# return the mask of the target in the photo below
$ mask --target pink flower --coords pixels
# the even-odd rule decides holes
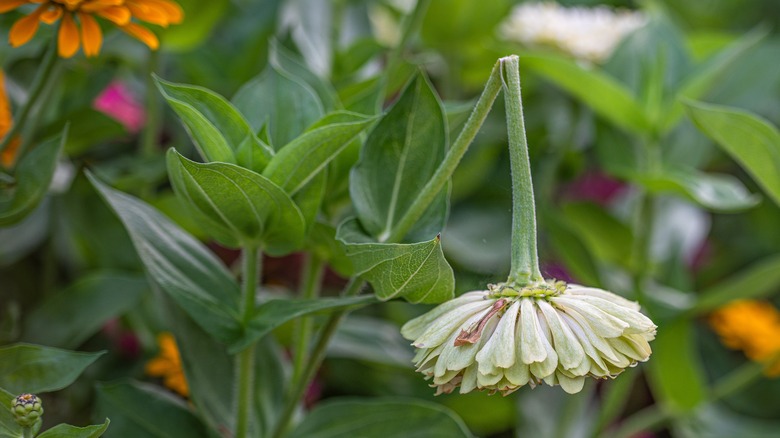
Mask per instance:
[[[93,107],[97,110],[113,118],[122,124],[128,132],[135,133],[139,131],[144,124],[146,116],[144,108],[128,88],[121,82],[115,81],[108,85],[93,102]]]
[[[585,173],[577,179],[569,184],[564,190],[564,194],[570,199],[591,201],[599,204],[603,206],[609,204],[628,187],[626,184],[620,181],[616,180],[597,170],[592,170]]]

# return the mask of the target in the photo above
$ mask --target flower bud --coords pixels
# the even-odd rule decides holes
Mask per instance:
[[[418,371],[431,378],[437,394],[452,392],[458,386],[462,394],[477,389],[508,394],[527,384],[532,387],[542,383],[561,386],[567,393],[577,393],[583,388],[585,377],[614,378],[626,368],[647,360],[651,353],[648,342],[654,339],[657,326],[640,312],[638,304],[603,290],[550,281],[518,289],[504,285],[490,285],[490,290],[468,292],[405,324],[401,332],[418,350],[414,359]]]
[[[41,418],[44,412],[41,401],[36,395],[26,393],[20,395],[15,398],[12,406],[11,411],[17,424],[23,427],[33,427]]]

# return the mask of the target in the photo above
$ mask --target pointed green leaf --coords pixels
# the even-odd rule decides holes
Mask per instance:
[[[262,169],[272,156],[272,151],[256,137],[255,132],[237,109],[223,97],[205,88],[165,81],[155,76],[157,86],[172,108],[176,111],[201,154],[208,161],[236,163],[238,154],[245,161],[251,161],[243,164],[254,169]]]
[[[70,351],[61,349],[28,344],[15,344],[0,348],[0,386],[13,394],[48,392],[59,390],[69,385],[90,365],[106,352],[89,353]]]
[[[780,133],[777,128],[764,119],[747,111],[729,107],[707,104],[701,102],[687,101],[686,106],[690,117],[703,132],[712,139],[747,171],[773,200],[776,204],[780,205]]]
[[[369,438],[407,438],[412,436],[431,438],[468,438],[473,437],[463,422],[455,413],[440,404],[416,399],[386,398],[342,398],[329,400],[319,404],[290,435],[291,438],[338,438],[346,436]]]
[[[632,133],[641,133],[650,131],[650,125],[641,107],[628,89],[611,77],[602,72],[589,67],[583,66],[574,61],[558,55],[534,53],[521,56],[521,64],[523,68],[528,69],[551,81],[585,103],[601,116],[618,126]]]
[[[447,128],[441,104],[430,84],[421,74],[406,87],[398,100],[373,129],[362,149],[359,161],[352,171],[350,182],[350,191],[361,226],[372,236],[381,241],[391,234],[397,224],[417,197],[419,192],[431,178],[444,156],[447,148]],[[410,240],[428,239],[443,229],[447,213],[447,193],[444,189],[442,194],[429,208],[426,214],[408,234]]]
[[[641,184],[651,192],[658,193],[670,192],[695,202],[703,207],[716,212],[734,212],[753,207],[759,203],[760,197],[749,192],[740,181],[731,175],[723,174],[706,174],[693,169],[669,169],[655,174],[639,175],[634,175],[631,179]]]
[[[36,207],[47,192],[57,165],[59,155],[66,141],[68,133],[67,125],[62,133],[37,145],[19,161],[16,170],[16,181],[14,185],[5,188],[0,181],[0,226],[7,226],[12,225],[20,221],[25,217]]]
[[[39,306],[26,315],[22,338],[27,342],[63,348],[75,348],[95,333],[110,319],[122,314],[134,306],[149,288],[147,281],[142,275],[105,272],[98,272],[84,277],[70,287],[49,297]]]
[[[89,174],[87,174],[94,186],[124,224],[150,278],[168,294],[205,330],[217,339],[225,342],[241,334],[238,306],[240,293],[238,284],[217,257],[198,241],[152,207],[138,199],[108,187]]]
[[[331,111],[341,106],[336,93],[332,86],[314,73],[305,65],[304,61],[288,50],[275,39],[270,44],[269,62],[280,71],[284,71],[304,82],[314,90],[319,98],[323,106],[325,111]]]
[[[374,296],[360,296],[358,297],[326,298],[299,300],[272,299],[258,306],[253,315],[248,327],[246,336],[230,345],[230,353],[237,353],[281,325],[296,318],[316,312],[331,311],[347,308],[360,307],[377,302]]]
[[[23,438],[23,433],[22,428],[17,424],[11,411],[14,399],[19,394],[12,394],[0,387],[0,438]]]
[[[97,388],[97,412],[101,415],[112,419],[112,423],[109,435],[119,437],[156,437],[160,438],[197,437],[209,437],[204,426],[183,400],[179,399],[159,388],[152,385],[130,381],[125,381],[120,383],[110,384],[99,384]]]
[[[225,245],[235,247],[246,245],[258,246],[271,254],[285,254],[301,246],[304,238],[304,221],[299,209],[282,189],[265,177],[250,170],[226,163],[197,163],[187,159],[171,148],[168,154],[168,165],[171,181],[176,193],[197,215],[203,228]]]
[[[108,428],[111,421],[107,418],[102,425],[94,425],[83,427],[79,427],[66,424],[60,424],[38,435],[38,438],[100,438]]]
[[[414,303],[438,303],[454,298],[454,275],[442,252],[439,235],[429,241],[407,244],[399,244],[377,243],[361,229],[357,219],[349,219],[339,227],[337,238],[344,243],[347,255],[354,265],[355,273],[371,283],[378,298],[382,300],[388,300],[399,297]]]
[[[327,171],[322,171],[317,174],[304,186],[294,195],[292,199],[299,208],[303,216],[305,224],[305,234],[308,235],[312,228],[320,211],[323,200],[324,200],[327,180]]]
[[[324,114],[322,103],[314,90],[302,80],[285,71],[280,70],[273,65],[269,65],[264,72],[241,87],[232,100],[234,104],[246,117],[254,132],[258,132],[265,124],[273,146],[277,148],[287,144],[303,132],[310,125]]]
[[[364,116],[356,113],[338,112],[327,116],[305,133],[280,149],[268,165],[263,174],[291,195],[297,192],[322,170],[361,133],[373,122],[374,118]]]

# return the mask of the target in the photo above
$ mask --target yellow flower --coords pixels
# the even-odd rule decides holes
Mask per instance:
[[[165,332],[158,335],[158,343],[160,350],[158,356],[146,363],[145,371],[149,376],[162,378],[165,386],[185,397],[189,397],[189,390],[187,381],[183,371],[180,355],[174,338],[172,334]]]
[[[767,363],[768,367],[766,374],[773,377],[780,376],[780,313],[770,302],[751,300],[736,300],[719,309],[712,314],[709,321],[711,326],[720,337],[723,344],[733,349],[742,350],[748,358],[754,361]]]
[[[13,122],[10,105],[6,91],[5,82],[5,77],[4,72],[0,69],[0,140],[2,140],[11,129]],[[8,144],[7,148],[0,153],[0,164],[7,168],[13,166],[20,143],[18,135]]]
[[[159,41],[153,32],[133,21],[135,19],[164,27],[182,22],[183,12],[180,6],[171,0],[0,0],[0,13],[7,12],[27,4],[40,4],[32,13],[16,21],[9,33],[9,42],[15,48],[28,42],[36,34],[40,21],[50,25],[61,19],[58,37],[58,51],[60,56],[66,58],[73,56],[82,44],[86,56],[90,57],[98,54],[102,44],[102,31],[94,16],[98,16],[113,23],[122,30],[143,42],[153,50],[158,49]]]

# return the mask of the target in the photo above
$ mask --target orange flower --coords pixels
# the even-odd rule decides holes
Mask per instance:
[[[766,363],[768,367],[766,374],[770,376],[780,376],[780,312],[769,302],[750,300],[736,300],[714,312],[710,318],[710,325],[721,338],[723,344],[733,349],[743,350],[746,356],[754,361]]]
[[[15,48],[26,43],[36,34],[40,21],[50,25],[62,19],[58,35],[58,50],[61,57],[67,58],[73,56],[82,44],[85,55],[89,57],[99,54],[102,43],[102,31],[94,16],[98,16],[111,22],[127,33],[143,42],[153,50],[158,49],[159,41],[153,32],[133,21],[133,19],[165,27],[171,24],[179,24],[183,18],[183,12],[180,6],[171,0],[0,0],[0,13],[6,12],[27,4],[40,4],[32,13],[18,20],[10,30],[9,39],[11,45]]]
[[[6,92],[4,71],[0,70],[0,140],[2,140],[11,129],[13,122],[9,100]],[[18,136],[12,139],[5,150],[0,153],[0,163],[3,167],[10,168],[14,163],[21,142]]]
[[[172,334],[165,332],[158,335],[158,343],[160,350],[158,356],[150,360],[145,367],[145,371],[149,376],[162,378],[165,386],[185,397],[189,397],[189,390],[187,381],[182,368],[181,359],[175,340]]]

